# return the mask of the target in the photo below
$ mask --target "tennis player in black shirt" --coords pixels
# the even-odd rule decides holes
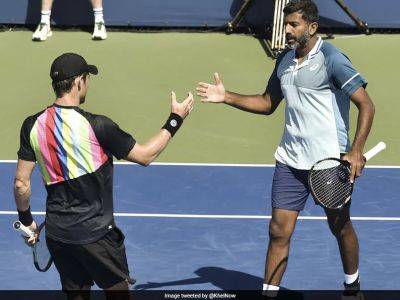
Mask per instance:
[[[124,243],[124,235],[115,223],[113,215],[113,156],[146,166],[152,162],[163,150],[182,124],[183,120],[191,111],[194,101],[191,92],[182,103],[177,103],[175,94],[172,92],[171,114],[162,129],[145,144],[138,144],[134,138],[106,116],[92,114],[81,109],[79,105],[84,103],[89,83],[89,74],[98,74],[96,66],[87,64],[84,58],[77,54],[65,53],[54,60],[50,73],[56,97],[55,103],[38,113],[26,118],[21,129],[17,168],[14,187],[14,193],[20,221],[34,231],[38,228],[30,213],[30,178],[37,161],[48,194],[46,204],[46,236],[48,247],[60,276],[63,290],[76,292],[67,294],[72,299],[81,299],[91,296],[87,293],[76,291],[88,290],[95,283],[111,297],[113,290],[129,290],[129,284],[134,282],[129,275]],[[35,237],[27,242],[34,243]]]

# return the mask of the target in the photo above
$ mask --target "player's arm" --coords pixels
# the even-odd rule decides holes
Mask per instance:
[[[225,103],[241,110],[253,113],[260,114],[269,115],[273,113],[277,108],[281,102],[282,98],[270,95],[267,91],[262,95],[249,95],[251,96],[242,95],[231,92],[226,92]]]
[[[14,197],[18,212],[19,219],[23,225],[34,231],[36,230],[36,224],[33,220],[30,209],[30,204],[31,186],[30,181],[31,175],[35,166],[36,159],[34,151],[30,144],[30,133],[35,119],[31,117],[27,117],[23,123],[20,132],[20,147],[18,151],[18,159],[13,189],[14,191]],[[30,238],[28,242],[32,242],[35,240]]]
[[[366,140],[371,128],[375,110],[373,103],[365,89],[367,85],[367,82],[360,73],[356,71],[348,57],[338,51],[328,54],[326,63],[328,75],[335,87],[343,92],[355,104],[358,109],[358,115],[357,126],[355,135],[351,150],[342,158],[350,162],[352,172],[350,180],[353,182],[355,177],[360,176],[365,163],[363,155],[363,150]]]
[[[192,94],[189,92],[187,98],[181,103],[177,102],[175,93],[172,91],[171,114],[164,126],[158,133],[143,144],[136,143],[125,159],[129,161],[138,163],[144,166],[147,166],[156,159],[165,148],[170,140],[179,128],[183,121],[193,108],[194,99]]]
[[[372,125],[375,111],[374,105],[364,87],[360,87],[352,94],[351,98],[352,102],[357,106],[358,112],[357,126],[355,135],[351,150],[349,152],[344,158],[351,163],[352,171],[351,177],[351,181],[354,181],[354,178],[360,176],[365,163],[363,155],[363,150],[369,133]]]
[[[30,203],[31,189],[30,178],[35,166],[35,162],[31,161],[27,161],[19,159],[17,164],[17,168],[15,177],[14,182],[14,197],[17,208],[19,219],[23,225],[28,227],[30,230],[34,231],[37,229],[30,210]],[[33,242],[34,238],[28,239],[28,243]]]
[[[279,105],[282,99],[280,96],[272,96],[267,90],[264,94],[254,95],[242,95],[232,92],[226,91],[224,86],[217,72],[214,74],[215,84],[211,84],[200,82],[196,88],[198,96],[202,97],[201,101],[208,103],[224,103],[239,109],[252,113],[268,115],[273,113]]]
[[[35,162],[18,159],[17,168],[15,177],[14,182],[14,196],[16,204],[18,211],[24,211],[28,210],[29,206],[29,201],[31,193],[30,178],[32,173],[35,166]]]

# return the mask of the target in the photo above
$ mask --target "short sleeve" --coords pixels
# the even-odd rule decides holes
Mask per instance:
[[[283,58],[289,51],[290,50],[286,49],[278,56],[274,69],[270,77],[267,85],[266,92],[270,94],[271,95],[278,97],[282,99],[284,98],[283,92],[282,92],[280,80],[278,76],[278,68]]]
[[[101,146],[111,153],[114,156],[118,159],[125,158],[133,148],[136,142],[134,138],[129,134],[122,130],[117,124],[107,117],[103,116],[97,116],[94,129],[96,136]]]
[[[356,71],[348,58],[343,54],[338,52],[330,56],[330,62],[328,66],[328,74],[333,82],[333,83],[336,88],[342,90],[349,98],[358,88],[367,86],[367,81],[363,78],[361,74]]]
[[[283,98],[283,94],[281,88],[280,81],[277,75],[277,66],[275,66],[274,70],[270,78],[269,79],[266,90],[266,92],[270,94],[278,97]]]
[[[20,133],[20,147],[17,153],[18,157],[18,159],[29,161],[36,161],[36,159],[34,151],[30,143],[30,133],[33,126],[32,122],[33,122],[31,117],[28,117],[23,123]]]

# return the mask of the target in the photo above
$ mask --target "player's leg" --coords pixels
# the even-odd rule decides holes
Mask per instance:
[[[359,246],[357,236],[350,220],[350,205],[348,205],[341,210],[325,210],[327,217],[329,226],[331,231],[337,240],[341,256],[342,263],[345,276],[345,286],[351,288],[359,289],[359,277],[358,273],[359,259]]]
[[[94,18],[94,29],[92,37],[95,40],[104,40],[107,38],[107,34],[105,26],[104,18],[103,13],[103,1],[101,0],[91,0],[92,6],[93,6]]]
[[[101,288],[105,290],[106,294],[108,300],[113,299],[129,299],[129,284],[132,284],[136,281],[130,278],[124,243],[124,235],[116,226],[101,239],[93,243],[82,245],[82,254],[79,258],[87,271],[96,284]]]
[[[131,299],[130,297],[129,288],[129,284],[126,280],[121,282],[120,282],[110,287],[105,290],[106,296],[106,300],[127,300]]]
[[[67,300],[89,300],[91,299],[90,294],[91,286],[89,285],[87,285],[80,288],[82,289],[79,290],[74,290],[66,291],[67,296]]]
[[[42,5],[41,7],[42,11],[51,11],[53,2],[53,0],[42,0]]]
[[[290,241],[296,222],[299,212],[303,209],[309,194],[307,179],[308,172],[304,170],[298,170],[278,162],[276,164],[272,186],[272,216],[269,227],[269,243],[266,261],[264,283],[263,290],[278,290],[281,280],[286,268],[288,260]]]
[[[279,286],[287,265],[289,253],[290,239],[294,230],[298,214],[298,211],[292,211],[281,209],[273,209],[272,216],[269,226],[269,242],[266,262],[264,283],[268,285],[270,290],[272,286],[278,287]]]
[[[75,245],[67,244],[56,241],[46,237],[46,242],[56,268],[60,276],[63,291],[67,294],[67,300],[89,300],[91,287],[93,284],[91,277],[86,271],[84,267],[75,257],[76,252],[78,247]]]
[[[41,11],[41,19],[32,37],[32,40],[37,41],[44,41],[53,34],[52,33],[50,26],[50,20],[51,10],[53,2],[53,0],[42,0]]]

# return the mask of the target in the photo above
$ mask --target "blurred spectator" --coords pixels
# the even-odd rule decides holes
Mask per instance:
[[[45,41],[47,38],[52,36],[52,33],[50,25],[50,19],[51,11],[53,0],[42,0],[41,16],[41,20],[39,24],[32,37],[32,41]],[[90,0],[92,4],[94,16],[94,30],[92,36],[92,40],[106,40],[107,36],[103,15],[102,0]]]

